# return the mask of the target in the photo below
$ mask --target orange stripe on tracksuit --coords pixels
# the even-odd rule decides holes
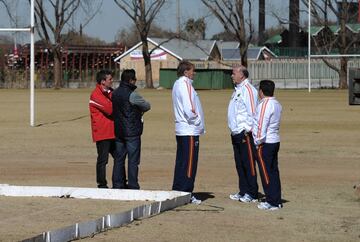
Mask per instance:
[[[195,112],[195,110],[194,105],[192,99],[192,89],[191,84],[190,84],[186,82],[185,81],[187,88],[189,97],[191,106],[191,110],[194,114]]]
[[[264,175],[264,179],[267,186],[269,183],[269,178],[268,173],[266,169],[265,163],[262,157],[262,152],[263,148],[261,144],[258,149],[258,157],[260,162],[260,166],[262,170]]]
[[[251,145],[250,140],[250,139],[249,135],[246,135],[246,140],[248,151],[249,158],[250,162],[251,175],[253,176],[257,175],[255,173],[255,168],[252,149]]]
[[[259,120],[259,125],[257,134],[257,138],[260,138],[261,136],[262,127],[263,123],[264,116],[267,104],[268,104],[269,99],[267,99],[262,106]]]
[[[250,87],[248,86],[250,85],[245,85],[246,88],[249,93],[250,98],[251,108],[252,114],[255,114],[255,108],[254,99],[253,92],[252,92]]]
[[[194,145],[194,137],[190,137],[189,148],[189,157],[188,162],[187,177],[190,178],[191,178],[192,174],[193,161]]]

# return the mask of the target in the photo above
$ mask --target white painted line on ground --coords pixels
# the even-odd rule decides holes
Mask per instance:
[[[106,215],[100,218],[93,220],[79,223],[55,230],[43,232],[42,234],[23,240],[27,242],[34,241],[41,242],[68,241],[88,237],[101,232],[128,224],[137,219],[150,217],[159,214],[164,211],[189,203],[191,195],[190,193],[175,191],[160,191],[109,189],[88,188],[70,187],[31,186],[16,186],[5,184],[0,184],[0,195],[9,196],[22,197],[26,196],[70,198],[119,200],[130,201],[128,200],[155,201],[154,203],[139,206],[127,211],[119,213]]]
[[[119,189],[107,189],[91,188],[69,187],[61,187],[39,186],[16,186],[5,184],[0,184],[0,195],[9,196],[20,196],[25,197],[29,196],[48,197],[63,197],[85,199],[94,199],[117,200],[124,200],[131,201],[135,200],[140,201],[162,201],[189,194],[185,192],[173,191],[162,191]]]

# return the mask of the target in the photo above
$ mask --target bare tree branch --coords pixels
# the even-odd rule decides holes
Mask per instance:
[[[250,40],[251,42],[253,31],[252,22],[251,18],[252,4],[251,0],[247,2],[249,7],[248,20],[245,20],[245,17],[243,9],[244,5],[244,0],[238,0],[234,1],[232,0],[201,0],[201,1],[219,21],[223,26],[225,30],[235,36],[237,40],[240,44],[239,48],[241,57],[241,63],[247,67],[247,50]],[[246,24],[249,32],[248,38],[246,35]]]
[[[150,53],[147,40],[151,25],[154,19],[159,12],[161,8],[164,4],[166,0],[154,0],[150,1],[144,0],[132,0],[132,5],[126,0],[114,0],[118,7],[123,11],[131,18],[135,25],[139,34],[140,39],[142,42],[142,52],[144,60],[145,69],[146,77],[146,88],[153,88],[152,72],[151,61]],[[147,3],[149,4],[147,8]]]
[[[0,0],[0,4],[1,2],[5,7],[7,13],[9,17],[11,22],[16,23],[16,21],[12,15],[11,11],[9,7],[9,3],[5,0]]]

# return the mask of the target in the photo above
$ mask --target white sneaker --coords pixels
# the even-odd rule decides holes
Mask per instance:
[[[240,197],[239,201],[240,199],[240,201],[245,203],[256,202],[259,200],[257,199],[256,199],[250,196],[249,194],[245,193],[244,196]]]
[[[235,193],[237,194],[230,194],[229,197],[231,200],[239,201],[242,196],[241,197],[240,193]]]
[[[202,201],[198,199],[195,198],[195,196],[192,196],[190,202],[191,203],[197,205],[201,204]]]
[[[269,211],[280,210],[278,209],[282,208],[282,204],[277,205],[279,206],[274,206],[270,204],[267,202],[261,202],[257,207],[262,210],[271,210]]]

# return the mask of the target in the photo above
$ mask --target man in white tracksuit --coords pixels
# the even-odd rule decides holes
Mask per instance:
[[[205,133],[204,124],[204,116],[199,97],[192,85],[195,72],[193,64],[187,61],[183,61],[179,63],[177,71],[178,78],[175,82],[172,91],[172,97],[175,120],[175,127],[177,146],[176,160],[173,184],[172,189],[178,191],[193,192],[197,168],[199,148],[199,136]],[[202,200],[196,199],[193,195],[191,198],[191,202],[195,204],[200,204]]]
[[[257,208],[265,210],[276,210],[282,207],[281,194],[281,186],[278,165],[278,154],[280,146],[280,138],[279,133],[282,109],[281,105],[274,96],[275,83],[270,80],[261,80],[259,88],[259,96],[261,100],[257,108],[256,123],[254,127],[253,134],[255,144],[257,147],[257,151],[259,168],[263,189],[266,197],[266,201],[259,204]]]
[[[235,162],[239,180],[239,192],[230,195],[230,199],[247,203],[250,202],[256,202],[258,197],[258,189],[255,162],[255,147],[252,135],[252,129],[255,123],[256,107],[258,102],[257,99],[258,94],[256,89],[251,84],[248,79],[249,74],[247,70],[244,66],[238,66],[233,68],[232,78],[235,88],[228,106],[228,126],[230,130]]]

